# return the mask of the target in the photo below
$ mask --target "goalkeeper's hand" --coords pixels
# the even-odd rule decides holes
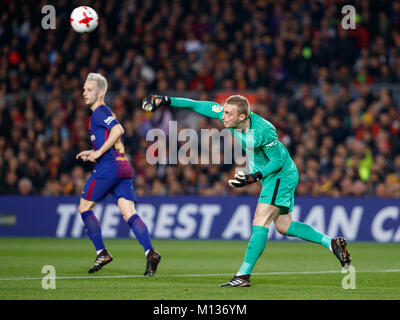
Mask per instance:
[[[257,172],[253,174],[246,174],[242,171],[238,171],[235,175],[235,179],[230,179],[228,182],[229,185],[234,188],[242,187],[247,185],[258,181],[262,179],[262,175],[261,172]]]
[[[153,112],[157,110],[160,106],[165,105],[170,105],[171,101],[170,97],[166,96],[154,95],[150,95],[145,98],[142,103],[142,109],[146,111]]]

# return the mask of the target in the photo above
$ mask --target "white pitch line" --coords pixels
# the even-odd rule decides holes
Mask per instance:
[[[55,280],[64,280],[87,279],[108,279],[131,278],[144,278],[144,275],[117,275],[115,276],[56,276]],[[257,273],[253,273],[253,275],[265,275],[269,276],[278,275],[296,275],[319,274],[326,274],[341,273],[341,271],[335,270],[328,270],[324,271],[313,271],[291,272],[275,272]],[[157,275],[156,278],[171,278],[194,277],[204,277],[227,276],[232,276],[232,273],[218,274],[189,274],[167,275]],[[33,280],[42,280],[42,277],[0,277],[0,281],[10,281]],[[383,270],[356,270],[356,272],[367,273],[396,273],[400,272],[400,269],[385,269]]]

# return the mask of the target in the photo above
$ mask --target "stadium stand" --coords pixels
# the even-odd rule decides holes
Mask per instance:
[[[299,169],[300,181],[296,191],[298,195],[377,197],[400,197],[400,31],[400,1],[353,1],[357,14],[356,30],[344,30],[340,25],[342,1],[295,0],[167,1],[89,1],[101,18],[98,29],[90,34],[78,35],[69,26],[69,14],[79,2],[62,0],[55,3],[57,18],[56,30],[42,30],[41,23],[40,1],[22,1],[22,5],[2,0],[0,7],[0,194],[79,195],[92,166],[74,159],[78,152],[91,147],[87,131],[90,114],[81,99],[83,81],[89,72],[102,72],[109,80],[108,102],[125,128],[125,147],[135,171],[135,187],[137,195],[196,194],[203,195],[258,194],[260,187],[254,184],[247,188],[235,190],[225,187],[234,170],[234,165],[150,165],[145,158],[147,148],[146,133],[153,128],[167,129],[169,120],[180,119],[178,128],[191,127],[197,130],[218,126],[217,122],[198,117],[189,117],[165,108],[151,116],[140,110],[141,101],[147,94],[155,92],[204,100],[216,100],[219,93],[236,92],[252,96],[252,110],[269,119],[277,128],[280,138],[288,148]]]

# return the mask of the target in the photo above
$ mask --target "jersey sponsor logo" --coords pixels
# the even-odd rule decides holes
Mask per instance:
[[[277,144],[277,140],[274,141],[265,145],[266,148],[270,148],[276,145]]]
[[[90,137],[91,141],[94,141],[96,139],[95,135],[91,135]]]
[[[115,121],[115,117],[113,116],[109,116],[108,118],[103,121],[108,125],[110,125],[110,124],[114,119]]]
[[[220,105],[216,105],[216,104],[212,106],[212,111],[217,112],[221,112],[223,109],[224,108]]]

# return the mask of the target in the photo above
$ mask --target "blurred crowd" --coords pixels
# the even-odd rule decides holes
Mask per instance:
[[[139,196],[192,194],[209,195],[242,194],[258,194],[261,185],[255,184],[236,190],[228,187],[227,180],[233,176],[236,165],[204,164],[151,165],[146,158],[150,143],[144,138],[151,128],[167,129],[169,120],[178,119],[179,130],[189,126],[198,131],[205,128],[223,128],[220,123],[190,113],[164,108],[153,115],[140,110],[141,100],[150,92],[190,97],[201,100],[214,100],[220,91],[254,95],[251,109],[273,123],[299,169],[300,181],[296,191],[297,195],[377,197],[400,197],[400,106],[390,89],[400,81],[400,1],[351,1],[356,10],[356,29],[343,30],[341,9],[347,1],[319,0],[233,0],[187,1],[171,0],[85,1],[99,13],[99,28],[90,34],[78,34],[69,27],[69,14],[81,1],[54,1],[56,12],[56,29],[42,29],[41,19],[46,15],[40,12],[46,1],[18,1],[0,0],[0,194],[79,195],[94,164],[75,160],[75,154],[91,147],[88,130],[90,111],[82,102],[82,86],[88,72],[101,72],[109,81],[107,100],[125,129],[125,150],[135,171],[135,190]]]

